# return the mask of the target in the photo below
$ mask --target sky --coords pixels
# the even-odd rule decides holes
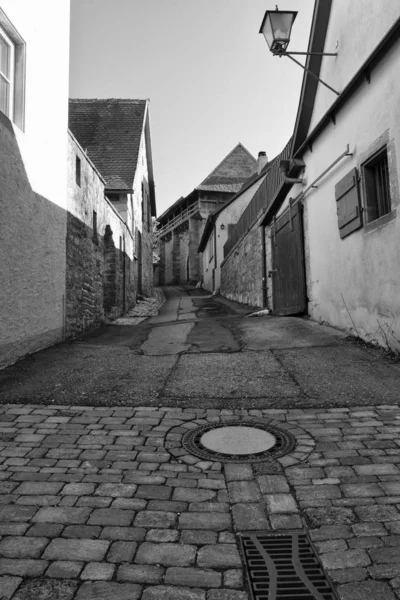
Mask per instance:
[[[175,201],[191,192],[240,141],[256,158],[259,151],[265,151],[270,159],[282,150],[293,132],[302,80],[304,71],[287,58],[273,57],[259,29],[266,9],[275,9],[275,0],[71,0],[70,98],[149,98],[153,164],[156,189],[157,214],[161,215]],[[297,10],[298,14],[293,27],[289,51],[307,51],[314,0],[280,0],[278,9]]]

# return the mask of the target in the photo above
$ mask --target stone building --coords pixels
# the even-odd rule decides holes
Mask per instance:
[[[145,100],[111,99],[71,99],[69,105],[69,124],[71,131],[69,150],[69,173],[67,239],[67,334],[71,335],[89,328],[103,321],[106,316],[119,316],[135,303],[137,294],[151,295],[153,287],[152,219],[156,216],[156,212],[149,121],[149,102]]]
[[[244,183],[256,170],[257,161],[240,142],[204,180],[201,184],[194,189],[187,197],[181,198],[165,211],[158,219],[158,230],[160,261],[157,268],[160,285],[180,284],[191,282],[197,282],[203,278],[203,262],[198,252],[198,248],[207,217],[222,206],[238,192]]]
[[[66,289],[66,260],[65,239],[66,235],[68,112],[69,26],[69,0],[41,0],[40,6],[30,0],[2,0],[0,11],[0,42],[2,59],[0,67],[0,197],[1,214],[0,253],[0,368],[10,364],[27,354],[37,351],[62,340],[64,336]]]

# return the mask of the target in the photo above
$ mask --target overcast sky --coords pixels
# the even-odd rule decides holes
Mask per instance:
[[[239,141],[256,157],[260,150],[265,150],[269,158],[280,152],[292,133],[297,110],[303,70],[286,58],[272,57],[263,36],[258,33],[265,10],[275,8],[275,0],[71,0],[71,37],[70,96],[76,98],[149,98],[153,161],[156,187],[157,211],[159,215],[180,197],[186,195],[205,178]],[[280,0],[279,9],[299,10],[293,29],[290,49],[300,51],[307,49],[314,0]]]

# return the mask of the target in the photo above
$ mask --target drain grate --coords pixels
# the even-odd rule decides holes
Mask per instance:
[[[222,462],[259,462],[280,457],[290,452],[295,448],[296,440],[294,436],[288,432],[260,421],[240,420],[227,422],[209,424],[202,426],[197,429],[188,431],[182,438],[182,445],[189,453],[204,459]],[[276,442],[272,447],[260,452],[245,454],[236,454],[219,452],[206,447],[202,444],[201,439],[204,434],[215,429],[226,427],[251,427],[263,430],[271,434],[276,438]]]
[[[242,553],[244,557],[247,576],[252,600],[338,600],[338,597],[326,575],[311,543],[305,533],[295,532],[272,533],[268,532],[255,534],[249,533],[239,535]]]

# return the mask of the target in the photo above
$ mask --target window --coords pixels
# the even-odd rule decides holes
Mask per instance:
[[[391,212],[390,186],[388,162],[387,152],[386,147],[380,150],[362,165],[364,175],[365,203],[366,222],[369,223]]]
[[[1,8],[0,9],[0,110],[21,129],[24,129],[25,75],[25,59],[26,49],[24,40],[18,33]]]
[[[93,235],[92,239],[96,244],[98,243],[97,228],[97,212],[93,210],[93,216],[92,220],[93,228]]]
[[[76,155],[75,172],[75,177],[76,183],[80,188],[81,186],[81,159],[77,156]]]
[[[8,36],[0,28],[0,110],[11,119],[13,119],[14,95],[14,45]]]

